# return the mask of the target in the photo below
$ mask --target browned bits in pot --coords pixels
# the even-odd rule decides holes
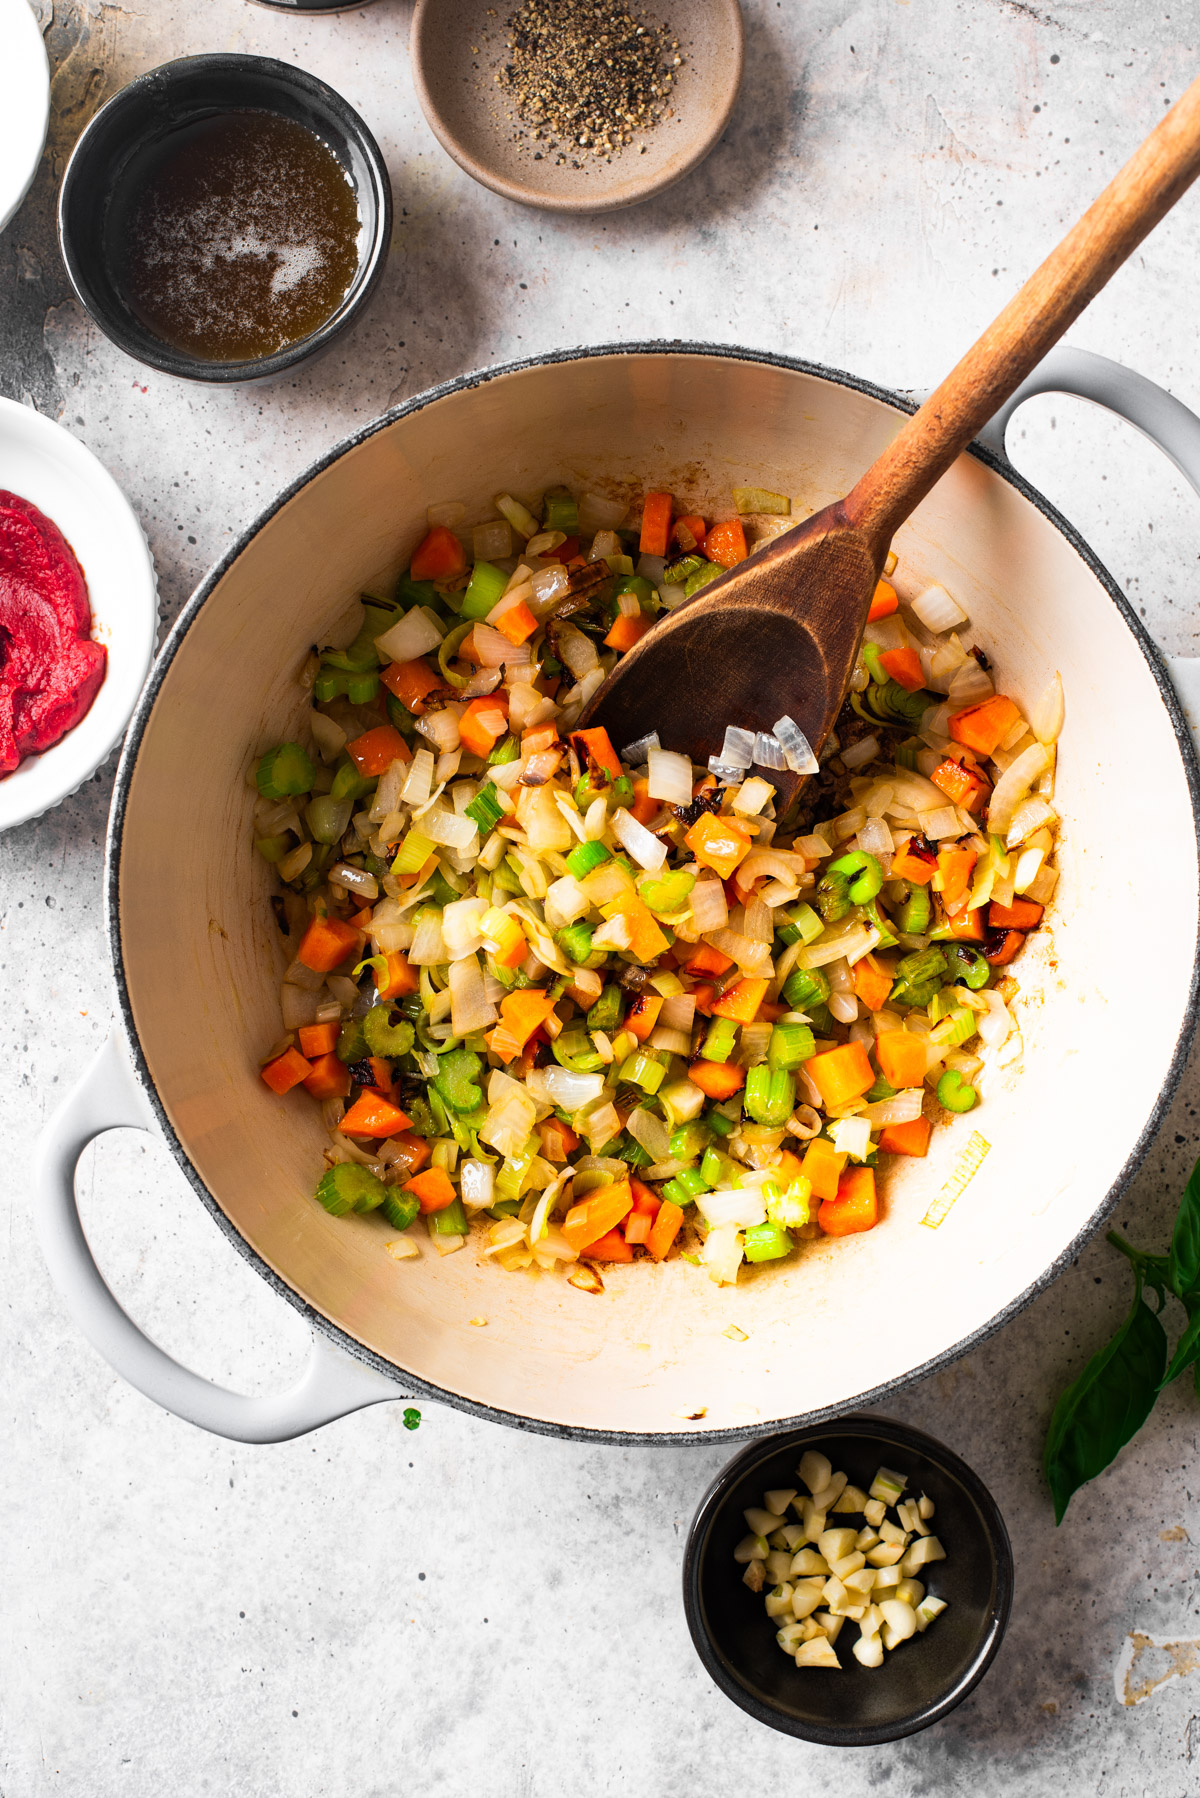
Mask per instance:
[[[507,21],[508,53],[496,79],[510,93],[519,119],[562,165],[585,166],[579,155],[608,158],[657,125],[668,112],[676,76],[683,59],[669,26],[653,24],[609,0],[527,0]]]

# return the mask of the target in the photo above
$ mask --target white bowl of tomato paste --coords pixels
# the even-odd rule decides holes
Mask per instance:
[[[137,517],[111,476],[84,445],[61,427],[17,402],[0,398],[0,829],[20,824],[59,804],[97,770],[121,739],[152,659],[157,625],[157,588],[153,561]]]

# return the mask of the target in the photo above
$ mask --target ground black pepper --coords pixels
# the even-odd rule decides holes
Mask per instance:
[[[609,0],[526,0],[507,21],[507,57],[496,78],[511,96],[521,123],[562,162],[582,166],[578,152],[608,159],[669,116],[673,85],[683,57],[669,26],[653,24]]]

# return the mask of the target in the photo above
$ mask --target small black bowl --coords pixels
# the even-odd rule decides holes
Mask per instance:
[[[303,70],[273,59],[229,53],[198,55],[167,63],[135,79],[100,109],[79,138],[64,174],[59,201],[59,237],[64,263],[78,298],[103,332],[132,358],[180,378],[223,386],[268,379],[288,371],[326,347],[360,315],[383,277],[391,234],[392,200],[387,169],[376,141],[358,113],[327,84]],[[315,133],[341,162],[354,188],[361,219],[358,269],[342,303],[316,331],[272,354],[255,360],[219,362],[199,358],[160,340],[133,314],[114,277],[107,241],[111,200],[132,157],[152,141],[185,124],[231,110],[270,112],[293,120]]]
[[[718,1476],[696,1511],[684,1558],[684,1604],[693,1642],[707,1670],[724,1693],[753,1717],[784,1733],[831,1746],[865,1746],[889,1742],[916,1732],[946,1716],[978,1683],[998,1651],[1010,1613],[1013,1587],[1012,1551],[1003,1518],[990,1493],[975,1473],[951,1451],[922,1432],[897,1421],[861,1414],[759,1440],[733,1459]],[[923,1583],[948,1606],[923,1634],[899,1646],[877,1670],[863,1667],[849,1652],[858,1628],[847,1621],[837,1647],[843,1670],[799,1669],[779,1647],[762,1599],[745,1586],[733,1549],[747,1531],[743,1510],[762,1506],[764,1490],[801,1486],[795,1471],[802,1453],[816,1449],[866,1491],[881,1464],[908,1476],[907,1494],[927,1493],[937,1507],[930,1527],[944,1544],[947,1560],[932,1564]]]

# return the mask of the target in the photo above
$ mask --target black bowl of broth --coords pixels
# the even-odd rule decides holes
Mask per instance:
[[[212,54],[174,61],[137,78],[97,112],[78,142],[65,173],[59,203],[59,235],[67,271],[82,305],[110,339],[136,360],[181,378],[226,385],[281,375],[324,348],[360,315],[383,276],[391,230],[391,191],[383,156],[363,120],[335,90],[304,70],[254,55]]]

